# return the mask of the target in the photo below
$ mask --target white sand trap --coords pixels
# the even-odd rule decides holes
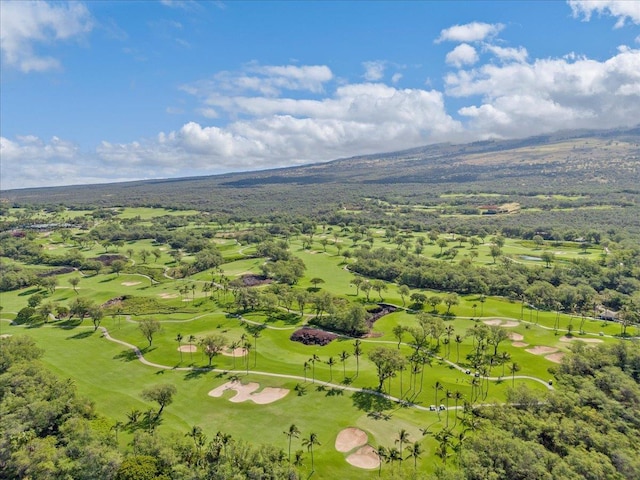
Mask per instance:
[[[366,469],[375,469],[379,467],[380,461],[378,456],[374,448],[370,445],[366,445],[347,457],[347,462],[352,465],[359,468]]]
[[[544,355],[554,353],[558,351],[558,349],[556,348],[545,346],[536,346],[536,347],[529,349],[524,350],[529,353],[531,353],[535,355]]]
[[[587,343],[603,343],[603,340],[599,339],[590,338],[572,337],[571,337],[564,336],[559,339],[562,342],[570,342],[575,340],[580,341]]]
[[[498,326],[502,324],[502,320],[500,319],[489,319],[491,320],[487,320],[483,321],[484,324],[492,326]]]
[[[239,347],[241,348],[237,348],[232,351],[230,351],[226,350],[222,352],[222,355],[226,356],[237,357],[241,357],[246,356],[248,352],[246,348],[245,348]]]
[[[368,440],[367,434],[363,431],[356,428],[350,427],[339,432],[335,442],[335,446],[336,450],[344,453],[353,450],[354,448],[362,446],[366,444]]]
[[[512,346],[517,347],[526,347],[530,345],[528,344],[523,342],[517,341],[513,342],[512,341]]]
[[[121,284],[124,286],[130,287],[133,286],[138,285],[142,282],[122,282]]]
[[[555,363],[561,363],[563,358],[565,354],[562,352],[556,352],[558,353],[553,353],[545,356],[546,359],[551,361]]]
[[[173,293],[162,293],[158,294],[158,296],[163,299],[169,299],[176,298],[180,295]]]
[[[196,345],[192,345],[189,344],[185,345],[181,345],[178,349],[178,351],[183,352],[192,353],[197,351],[197,347]]]
[[[250,400],[257,404],[266,404],[274,402],[284,397],[289,393],[289,389],[266,387],[260,392],[254,393],[261,386],[257,383],[249,383],[245,385],[238,381],[230,381],[210,391],[208,395],[214,397],[221,397],[226,390],[234,390],[237,394],[229,399],[231,402],[238,403]]]
[[[515,327],[519,325],[519,322],[511,321],[506,321],[500,326],[509,328],[511,327]]]
[[[518,342],[522,341],[524,338],[524,336],[520,334],[513,332],[512,332],[508,335],[510,339]]]

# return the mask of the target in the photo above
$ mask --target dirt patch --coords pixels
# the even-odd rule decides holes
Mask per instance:
[[[512,332],[508,334],[509,338],[510,339],[519,342],[523,340],[524,338],[524,336],[520,334],[513,332]]]
[[[249,383],[245,385],[238,381],[230,381],[210,391],[208,395],[212,397],[221,397],[226,390],[233,390],[237,393],[229,400],[234,403],[238,403],[250,400],[257,404],[269,404],[283,398],[289,393],[289,389],[267,387],[259,392],[255,393],[261,386],[257,383]]]
[[[141,282],[122,282],[121,285],[129,287],[141,284]]]
[[[524,350],[529,353],[531,353],[535,355],[544,355],[554,353],[558,351],[558,349],[556,348],[545,346],[536,346],[536,347],[529,349]]]
[[[565,354],[562,352],[556,352],[558,353],[553,353],[545,356],[546,359],[555,363],[561,363],[563,358]]]
[[[102,308],[116,307],[122,305],[123,300],[125,300],[126,296],[118,296],[120,297],[115,297],[109,300],[101,305]]]
[[[177,350],[181,352],[192,353],[197,351],[197,346],[188,344],[189,345],[181,345]]]
[[[302,327],[294,332],[290,337],[290,340],[300,342],[306,345],[317,345],[324,346],[338,337],[335,334],[321,330],[307,327]]]
[[[339,432],[335,442],[335,447],[338,452],[348,452],[367,443],[368,439],[367,433],[357,428],[351,427]]]
[[[222,355],[226,356],[237,357],[241,357],[245,356],[249,353],[248,352],[246,348],[240,347],[241,348],[237,348],[232,351],[230,351],[226,350],[222,352]]]
[[[570,337],[564,336],[559,339],[560,342],[562,342],[581,341],[587,343],[603,343],[603,340],[599,339],[588,338],[574,337]]]
[[[178,298],[179,296],[178,294],[172,293],[161,293],[157,295],[163,299],[169,299]]]
[[[378,468],[380,464],[380,460],[374,448],[370,445],[366,445],[347,457],[347,462],[352,465],[358,468],[367,469],[374,469]]]

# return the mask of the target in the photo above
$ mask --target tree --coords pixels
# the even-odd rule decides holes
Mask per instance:
[[[442,304],[442,299],[440,296],[434,295],[429,297],[428,296],[427,302],[432,308],[433,313],[437,313],[437,307],[441,302]]]
[[[330,371],[330,378],[329,382],[332,382],[332,367],[335,366],[336,362],[334,358],[335,357],[329,357],[329,358],[326,363],[329,367]]]
[[[343,350],[340,355],[340,361],[342,362],[343,366],[343,377],[346,378],[346,361],[349,357],[351,355],[347,352]]]
[[[399,443],[399,451],[402,452],[404,443],[408,442],[409,440],[409,434],[405,429],[401,429],[398,434],[398,436],[395,441],[395,443]],[[399,457],[400,464],[402,464],[402,456]]]
[[[117,276],[119,276],[120,272],[127,266],[123,260],[114,260],[111,264],[111,268],[113,273],[116,273]]]
[[[498,257],[502,255],[502,252],[501,247],[495,244],[490,246],[490,254],[493,259],[493,263],[495,264]]]
[[[306,446],[311,455],[311,463],[312,473],[314,470],[314,457],[313,448],[315,445],[319,446],[321,445],[318,439],[317,434],[312,432],[308,438],[304,438],[302,442],[303,446]]]
[[[444,296],[444,302],[447,306],[447,310],[445,314],[445,315],[449,315],[451,307],[459,304],[459,296],[455,293],[449,293]]]
[[[407,360],[398,351],[384,347],[379,346],[373,348],[368,355],[369,359],[373,362],[376,367],[379,382],[378,389],[381,392],[383,388],[383,384],[385,380],[392,377]]]
[[[424,304],[427,300],[427,298],[425,294],[418,292],[414,292],[416,293],[411,294],[410,299],[415,307],[418,309],[422,309]]]
[[[196,338],[192,333],[188,338],[187,341],[190,348],[189,349],[190,357],[190,361],[193,362],[193,351],[194,343],[195,343],[197,339]]]
[[[447,240],[443,238],[439,238],[436,242],[437,246],[441,248],[440,249],[439,255],[441,256],[444,248],[448,245],[448,244]]]
[[[410,290],[408,286],[403,284],[398,287],[398,292],[401,297],[403,305],[403,308],[406,304],[406,297],[410,297]]]
[[[148,250],[144,249],[142,249],[139,253],[141,259],[143,264],[146,264],[147,260],[149,257],[150,253]]]
[[[386,461],[386,460],[388,456],[388,451],[385,446],[380,445],[376,451],[376,455],[378,456],[379,466],[379,478],[381,475],[381,471],[383,460]]]
[[[161,325],[157,320],[153,319],[145,319],[140,322],[139,327],[140,330],[149,343],[149,347],[151,347],[154,335],[161,330]]]
[[[356,339],[353,344],[354,351],[353,352],[354,357],[355,355],[356,361],[356,378],[359,374],[359,358],[362,354],[361,341],[362,340]]]
[[[77,287],[80,281],[80,277],[71,277],[68,281],[71,285],[72,286],[75,293],[78,294]]]
[[[362,286],[366,281],[363,277],[356,276],[351,282],[351,286],[352,285],[356,287],[356,296],[360,295],[359,294],[360,289]]]
[[[97,331],[104,316],[104,310],[99,305],[95,305],[89,308],[88,314],[92,321],[94,325],[94,331]]]
[[[212,359],[216,356],[222,351],[223,351],[227,344],[227,340],[224,336],[217,334],[211,334],[206,336],[200,340],[200,344],[203,349],[204,354],[208,357],[208,366],[210,367],[212,363]]]
[[[159,417],[165,407],[172,403],[174,395],[178,392],[176,388],[173,384],[158,384],[146,389],[142,392],[142,396],[145,400],[157,402],[160,406],[160,408],[156,415]]]
[[[546,268],[550,268],[551,265],[555,259],[555,256],[553,252],[548,251],[545,251],[541,254],[541,258],[545,263]]]
[[[183,337],[181,333],[178,333],[175,340],[178,342],[179,346],[178,350],[179,350],[180,356],[180,360],[182,363],[183,355],[183,354],[181,346],[181,342],[183,339]]]
[[[512,375],[512,386],[514,386],[515,382],[515,373],[519,371],[520,371],[520,367],[518,363],[514,362],[510,365],[510,371]]]
[[[297,426],[295,424],[291,424],[287,431],[282,432],[288,437],[288,453],[289,463],[291,463],[291,446],[292,438],[299,438],[300,433],[301,433]]]
[[[386,283],[380,280],[374,280],[371,284],[371,288],[378,293],[381,302],[385,300],[384,299],[381,292],[387,290],[387,286]]]
[[[406,449],[409,453],[409,457],[406,458],[412,457],[414,460],[414,470],[418,469],[417,468],[417,459],[421,456],[424,451],[420,443],[420,442],[415,441],[412,445],[408,445]]]
[[[316,287],[320,284],[324,284],[325,282],[322,278],[316,277],[315,277],[310,280],[310,281],[316,289],[319,287]]]

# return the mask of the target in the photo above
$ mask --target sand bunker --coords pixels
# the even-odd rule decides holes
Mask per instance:
[[[517,341],[513,342],[512,341],[512,346],[517,347],[527,347],[529,344],[523,342]]]
[[[524,338],[524,336],[520,334],[512,332],[508,335],[510,339],[518,342],[522,341]]]
[[[558,353],[554,353],[545,356],[546,359],[551,361],[555,363],[561,363],[563,358],[565,354],[562,352],[556,352]]]
[[[340,431],[335,442],[335,447],[338,452],[348,452],[367,443],[368,437],[364,431],[351,427]]]
[[[559,350],[556,348],[545,346],[536,346],[536,347],[529,349],[524,350],[535,355],[544,355],[557,352]]]
[[[380,464],[380,460],[374,448],[370,445],[366,445],[347,457],[346,459],[348,463],[356,467],[364,469],[373,469],[378,468]]]
[[[564,336],[559,339],[562,342],[570,342],[575,340],[580,341],[587,343],[603,343],[603,340],[599,339],[590,338],[572,337],[571,337]]]
[[[197,347],[194,345],[189,344],[187,345],[181,345],[178,349],[178,351],[190,353],[196,352],[197,351]]]
[[[176,298],[180,295],[173,293],[162,293],[158,294],[158,296],[163,299],[169,299]]]
[[[129,287],[137,285],[138,285],[142,282],[122,282],[121,285]]]
[[[238,403],[250,400],[257,404],[269,404],[283,398],[289,393],[289,389],[266,387],[260,392],[254,393],[261,386],[257,383],[249,383],[244,385],[239,381],[230,381],[210,391],[207,395],[214,397],[221,397],[226,390],[233,390],[237,393],[230,400],[231,402]]]
[[[237,348],[232,351],[226,350],[222,352],[222,355],[226,356],[237,357],[242,357],[247,355],[248,353],[247,349],[245,348],[239,347],[241,348]]]
[[[491,319],[489,320],[484,320],[483,323],[487,325],[494,326],[496,326],[501,325],[502,321],[501,319]]]
[[[506,321],[500,326],[509,328],[511,327],[515,327],[519,325],[519,322],[511,321]]]

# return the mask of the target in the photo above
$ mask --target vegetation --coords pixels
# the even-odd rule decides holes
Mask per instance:
[[[110,186],[4,192],[0,212],[0,413],[0,476],[8,478],[308,478],[371,478],[508,479],[639,478],[640,358],[637,347],[640,295],[640,233],[637,184],[637,133],[613,132],[582,136],[432,147],[378,158],[379,169],[371,169],[369,157],[304,168],[190,180]],[[358,469],[347,462],[364,444],[340,453],[334,441],[346,427],[362,430],[369,446],[370,469]],[[291,392],[271,403],[261,403],[260,394],[273,388]],[[240,403],[230,386],[254,390]],[[507,161],[516,154],[528,160],[517,170]],[[576,184],[576,165],[591,172]],[[475,161],[484,154],[496,159],[491,165]],[[546,153],[532,154],[542,141]],[[590,183],[589,174],[608,184]],[[543,161],[550,176],[539,174]]]

